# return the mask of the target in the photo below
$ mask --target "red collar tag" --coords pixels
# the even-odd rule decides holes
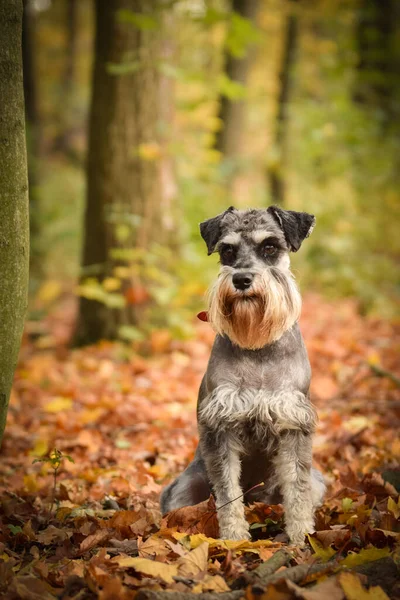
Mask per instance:
[[[197,318],[202,321],[207,322],[208,320],[208,312],[206,311],[202,311],[197,314]]]

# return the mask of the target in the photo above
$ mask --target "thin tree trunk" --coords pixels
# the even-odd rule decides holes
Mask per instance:
[[[393,118],[393,114],[397,108],[397,103],[394,98],[394,88],[399,85],[399,58],[398,45],[395,41],[395,36],[398,31],[398,22],[399,12],[396,0],[360,0],[357,16],[356,43],[358,58],[356,86],[354,93],[354,100],[365,108],[374,110],[384,128]]]
[[[87,200],[84,229],[83,265],[84,275],[94,272],[101,278],[113,274],[116,261],[111,257],[112,250],[140,248],[143,253],[155,242],[163,242],[163,217],[160,210],[160,169],[158,133],[159,105],[158,31],[140,29],[129,22],[122,22],[118,15],[121,9],[154,17],[158,7],[158,0],[96,0],[96,32],[94,69],[89,131],[89,142],[87,172]],[[75,341],[79,344],[91,343],[103,338],[116,338],[120,325],[131,325],[137,322],[139,312],[135,298],[120,309],[111,308],[102,303],[81,297]],[[125,62],[132,67],[121,73],[112,74],[109,69]],[[117,232],[121,224],[125,229],[124,240]],[[141,286],[140,276],[132,283],[137,288]]]
[[[4,430],[10,392],[17,360],[27,305],[29,246],[28,186],[26,152],[23,79],[21,40],[22,34],[22,2],[18,0],[1,0],[0,7],[0,160],[1,167],[0,174],[0,443]]]
[[[30,223],[31,243],[30,256],[31,270],[39,279],[42,274],[43,256],[40,239],[40,210],[38,196],[38,189],[40,177],[38,160],[41,152],[40,117],[37,89],[36,56],[35,31],[36,21],[32,0],[23,0],[22,50],[24,94],[28,160],[29,201],[30,207]]]
[[[53,143],[53,150],[68,153],[75,158],[71,143],[71,135],[74,128],[74,91],[76,66],[78,46],[77,42],[78,30],[78,4],[77,0],[66,0],[65,9],[66,36],[65,59],[65,67],[61,85],[61,95],[59,121],[60,121],[59,132]]]
[[[246,112],[246,104],[245,100],[233,100],[225,96],[221,96],[220,101],[219,118],[222,123],[221,129],[217,132],[215,143],[215,148],[221,152],[227,158],[234,158],[241,154],[241,144]],[[252,63],[253,55],[250,49],[243,58],[237,58],[227,53],[225,60],[225,72],[229,79],[242,85],[246,85]],[[233,0],[231,9],[242,17],[248,19],[252,22],[256,20],[259,4],[259,0]]]
[[[268,177],[270,185],[271,197],[273,202],[282,206],[285,202],[285,168],[287,163],[286,150],[286,140],[288,121],[288,109],[290,97],[292,76],[296,55],[298,40],[298,17],[294,12],[290,12],[286,17],[282,56],[280,65],[279,76],[280,84],[277,105],[277,110],[275,128],[274,153],[276,157],[272,164],[268,167]]]

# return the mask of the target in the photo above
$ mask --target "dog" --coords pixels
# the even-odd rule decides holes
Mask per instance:
[[[324,479],[321,473],[312,467],[312,436],[316,423],[316,413],[309,397],[311,371],[307,353],[297,322],[301,311],[301,297],[290,269],[289,253],[298,251],[302,243],[311,233],[315,223],[314,215],[271,206],[266,209],[237,210],[233,207],[199,225],[201,234],[210,255],[218,250],[221,265],[219,276],[210,289],[208,303],[208,320],[217,333],[206,372],[200,386],[197,409],[199,443],[194,459],[180,476],[162,491],[161,502],[162,513],[206,500],[212,492],[216,501],[220,538],[233,540],[250,539],[249,527],[244,514],[244,498],[274,504],[282,502],[285,510],[285,528],[291,544],[303,545],[306,533],[313,532],[315,508],[322,504],[325,491]]]

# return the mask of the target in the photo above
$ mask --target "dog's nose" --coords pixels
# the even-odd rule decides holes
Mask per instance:
[[[244,272],[240,273],[235,273],[232,278],[233,285],[234,285],[236,289],[243,290],[244,290],[250,287],[252,283],[253,279],[253,275],[251,273],[247,272]]]

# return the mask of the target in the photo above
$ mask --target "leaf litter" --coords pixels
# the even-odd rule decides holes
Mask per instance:
[[[188,341],[173,341],[154,348],[149,356],[138,355],[137,348],[106,341],[84,349],[70,350],[66,344],[70,310],[57,310],[46,317],[42,329],[53,345],[41,345],[40,339],[25,334],[11,400],[0,468],[0,598],[13,599],[102,599],[161,598],[157,593],[171,592],[178,598],[205,593],[223,598],[340,599],[354,600],[400,598],[399,570],[400,508],[400,465],[399,325],[393,322],[360,316],[353,301],[342,301],[334,304],[312,295],[305,297],[302,326],[313,369],[312,396],[320,418],[314,444],[315,463],[326,475],[329,485],[325,502],[316,515],[316,532],[307,536],[304,548],[289,547],[283,529],[283,507],[253,503],[245,508],[252,534],[252,541],[219,540],[216,505],[212,497],[199,505],[176,510],[161,518],[158,502],[160,491],[193,458],[197,441],[195,411],[197,392],[208,358],[213,337],[208,323],[197,324],[197,337]],[[290,553],[268,577],[258,575],[260,565],[269,565],[286,547]]]

